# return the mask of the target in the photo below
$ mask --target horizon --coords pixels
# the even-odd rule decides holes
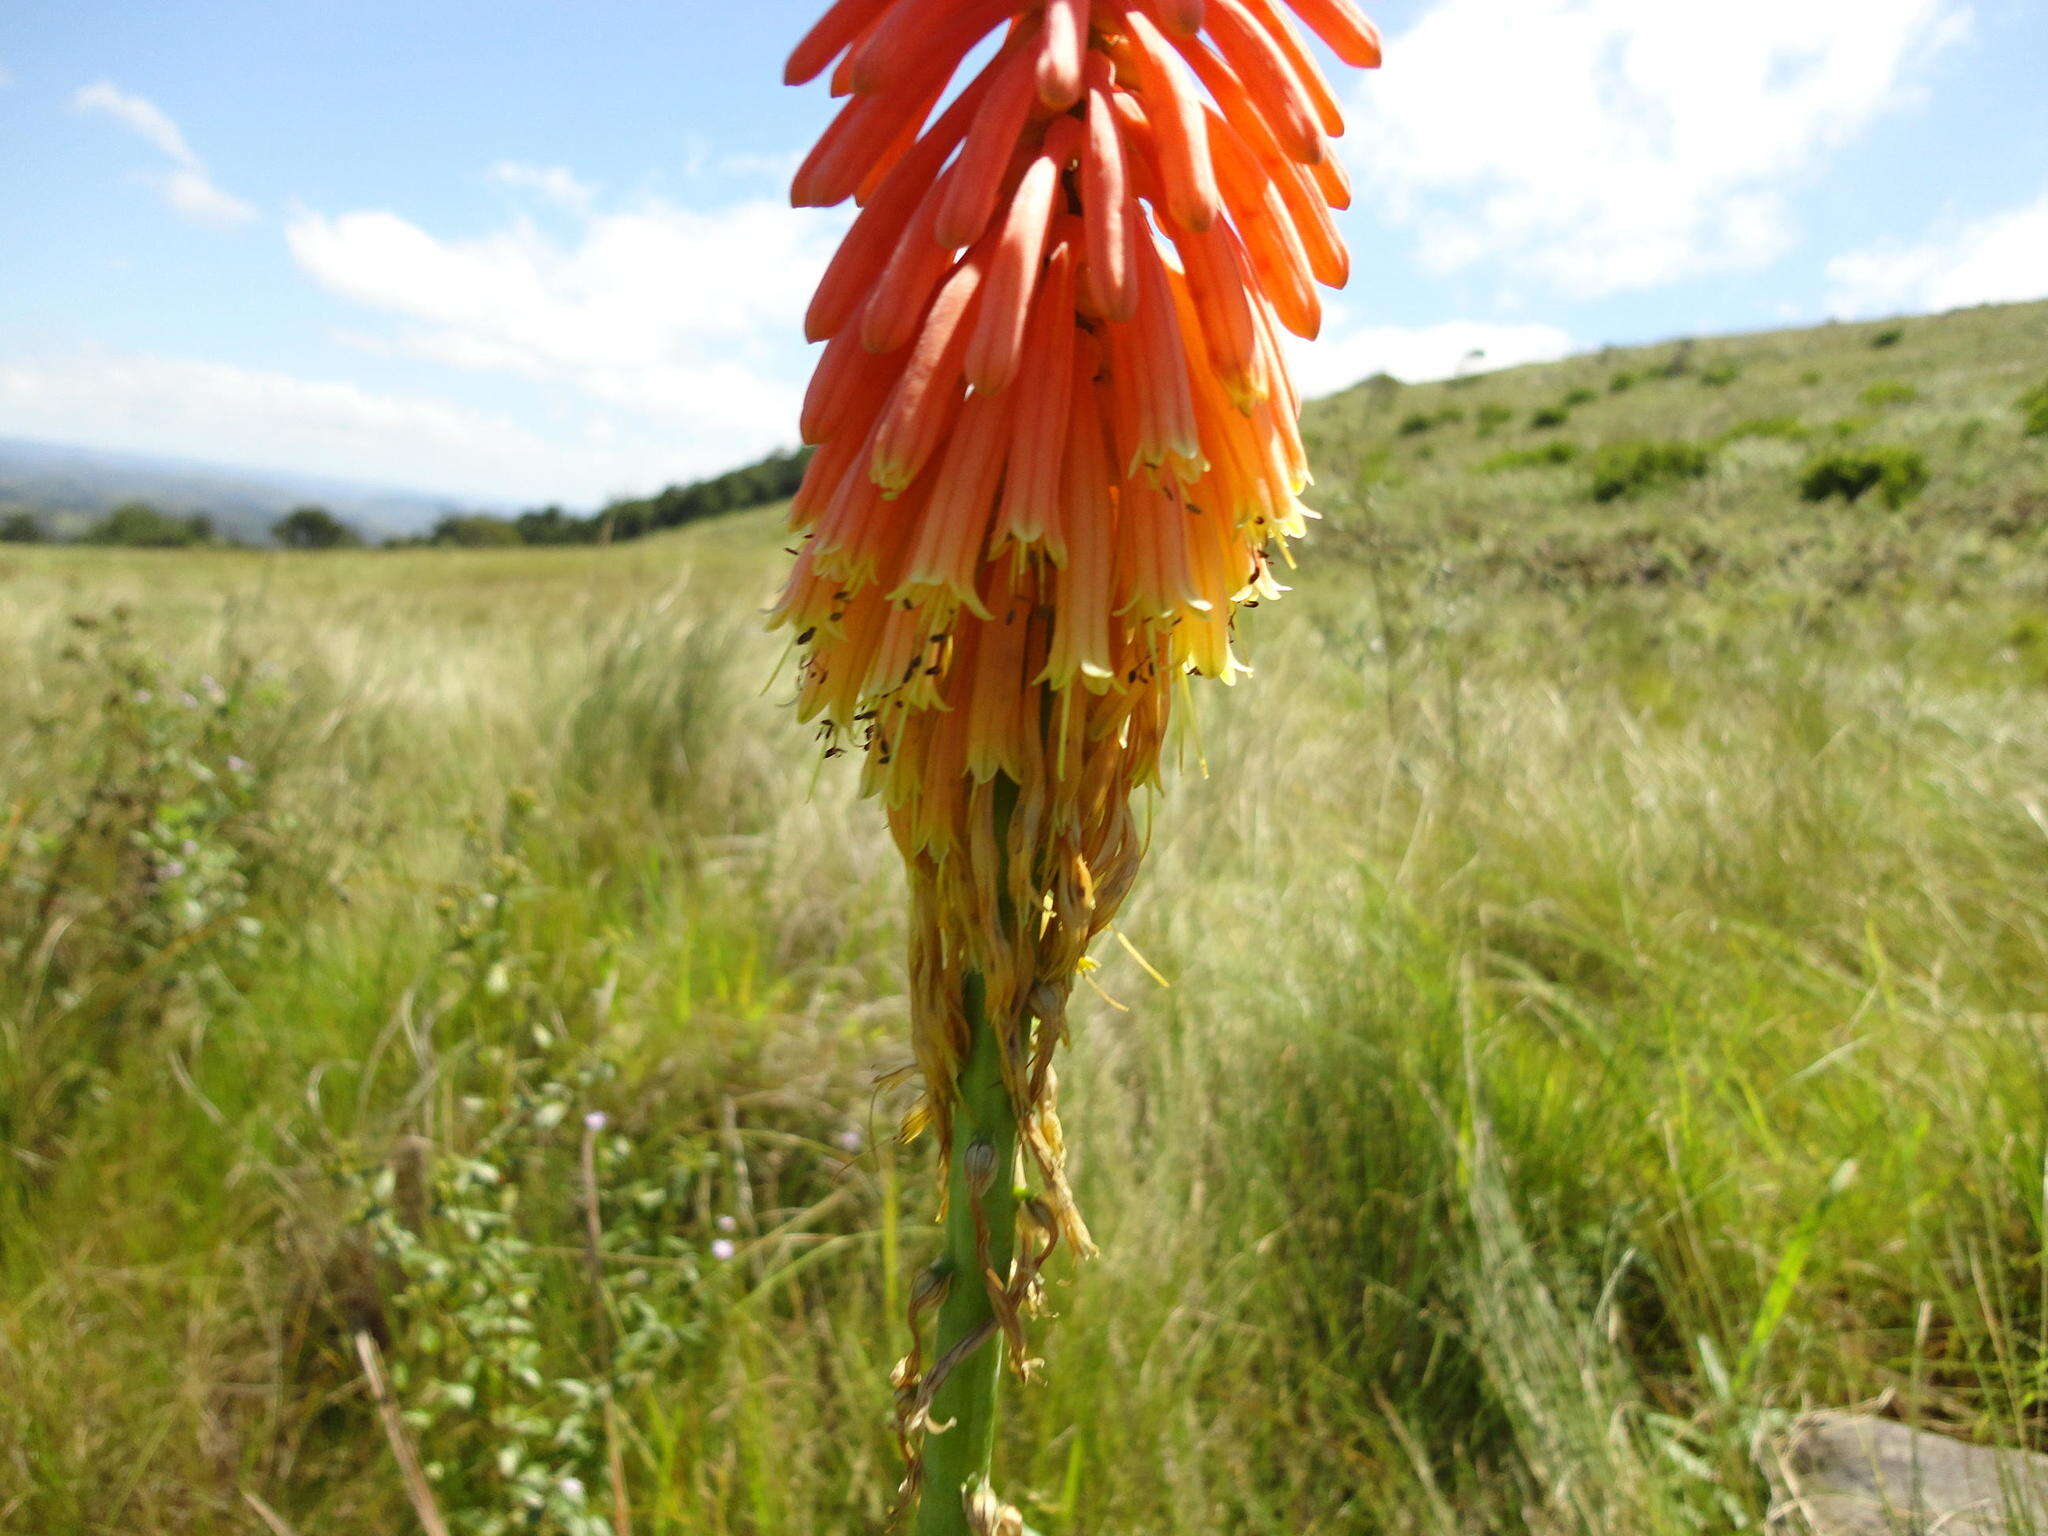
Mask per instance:
[[[845,210],[789,210],[786,170],[832,108],[822,88],[783,89],[780,58],[810,18],[793,0],[740,12],[451,6],[424,17],[372,0],[341,21],[308,8],[105,3],[0,21],[0,130],[30,149],[0,170],[11,282],[0,296],[0,436],[497,505],[589,505],[707,476],[790,446],[810,350],[801,341],[800,312]],[[1379,371],[1416,382],[1453,373],[1477,349],[1488,371],[1597,349],[2048,297],[2048,102],[2028,87],[2028,61],[2048,55],[2048,15],[2020,0],[1742,3],[1704,25],[1610,0],[1409,0],[1374,8],[1387,34],[1387,67],[1348,93],[1357,203],[1340,221],[1360,269],[1316,344],[1296,350],[1306,394],[1323,395]]]

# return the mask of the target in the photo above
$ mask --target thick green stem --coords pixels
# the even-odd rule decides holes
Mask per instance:
[[[1016,1197],[1014,1170],[1017,1127],[1002,1075],[1000,1040],[985,1011],[982,978],[970,973],[963,989],[971,1042],[958,1079],[943,1258],[951,1283],[939,1312],[933,1359],[943,1361],[959,1342],[989,1327],[995,1317],[984,1282],[970,1178],[974,1165],[993,1170],[993,1178],[979,1202],[986,1223],[988,1264],[999,1277],[1009,1276],[1014,1246]],[[968,1536],[966,1497],[989,1477],[993,1449],[997,1391],[1004,1353],[1001,1331],[993,1329],[979,1347],[955,1363],[935,1394],[930,1423],[947,1428],[927,1435],[923,1444],[925,1477],[915,1528],[916,1536]]]

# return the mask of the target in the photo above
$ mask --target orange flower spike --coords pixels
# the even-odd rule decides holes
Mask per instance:
[[[985,1491],[994,1401],[991,1352],[1022,1349],[1026,1270],[1013,1268],[1015,1146],[1065,1241],[1091,1252],[1064,1173],[1052,1068],[1077,970],[1133,885],[1146,842],[1131,796],[1155,780],[1175,700],[1189,673],[1232,679],[1232,620],[1240,602],[1275,593],[1267,547],[1303,531],[1306,473],[1280,331],[1313,334],[1321,320],[1315,285],[1342,282],[1349,265],[1329,214],[1350,190],[1327,145],[1343,128],[1335,100],[1290,13],[1345,58],[1377,60],[1378,40],[1350,0],[835,0],[790,58],[791,79],[829,77],[847,98],[791,185],[797,203],[862,205],[805,316],[806,335],[825,343],[800,421],[816,450],[790,514],[807,538],[771,622],[798,632],[798,710],[854,737],[909,872],[911,1035],[926,1094],[911,1123],[934,1129],[950,1181],[945,1261],[952,1280],[921,1392],[904,1398],[917,1536],[957,1536],[1016,1523]],[[987,60],[959,90],[952,83],[970,55]]]

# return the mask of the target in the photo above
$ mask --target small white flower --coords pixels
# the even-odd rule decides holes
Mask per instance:
[[[722,1232],[730,1233],[736,1231],[738,1224],[735,1218],[729,1214],[724,1214],[716,1217],[716,1227]]]
[[[602,1110],[593,1110],[586,1113],[584,1117],[584,1126],[592,1132],[602,1131],[608,1123],[608,1116]]]
[[[721,1237],[714,1240],[711,1245],[710,1250],[713,1257],[721,1262],[730,1260],[736,1255],[736,1245],[728,1238]]]
[[[584,1499],[586,1491],[585,1486],[581,1480],[573,1476],[569,1476],[562,1479],[559,1486],[563,1495],[571,1501],[579,1502]]]
[[[837,1144],[847,1153],[859,1153],[864,1145],[864,1135],[858,1127],[851,1127],[840,1132],[836,1138]]]

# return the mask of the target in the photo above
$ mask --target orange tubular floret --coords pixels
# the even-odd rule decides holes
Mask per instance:
[[[1344,131],[1342,112],[1319,66],[1310,55],[1293,23],[1274,0],[1244,0],[1249,12],[1280,52],[1307,95],[1322,133],[1331,138],[1341,137]]]
[[[983,1018],[1003,1042],[1004,1081],[1052,1219],[1078,1252],[1090,1248],[1063,1173],[1050,1070],[1076,972],[1135,881],[1146,838],[1131,797],[1156,779],[1176,697],[1191,673],[1229,681],[1246,668],[1231,649],[1238,606],[1279,592],[1272,564],[1312,514],[1297,499],[1309,481],[1282,334],[1313,335],[1321,322],[1317,284],[1341,285],[1349,263],[1331,215],[1351,194],[1328,143],[1342,132],[1338,103],[1294,19],[1350,63],[1378,62],[1378,38],[1350,0],[834,0],[788,60],[791,80],[829,79],[844,101],[791,183],[794,203],[860,205],[805,314],[805,335],[823,344],[798,423],[815,451],[789,512],[802,543],[770,622],[796,636],[798,713],[863,754],[862,789],[880,799],[909,874],[912,1043],[943,1156],[951,1149],[954,1086],[971,1031],[962,998],[978,976]],[[985,60],[955,92],[965,59]],[[1015,1307],[995,1281],[997,1311]]]
[[[835,253],[806,313],[805,338],[814,342],[832,337],[859,307],[902,236],[902,226],[930,191],[931,181],[967,127],[990,81],[987,70],[963,90],[918,143],[893,167],[876,190]]]
[[[1061,118],[1048,133],[1039,153],[1029,162],[1011,194],[1008,213],[996,237],[990,272],[979,307],[977,323],[965,356],[964,371],[969,385],[992,393],[1006,387],[1016,373],[1030,312],[1030,302],[1043,260],[1058,182],[1073,149],[1078,129],[1072,118]]]
[[[1290,157],[1303,164],[1315,164],[1326,157],[1326,145],[1306,91],[1276,43],[1239,0],[1211,0],[1208,7],[1209,29],[1217,52],[1231,65],[1261,108]]]
[[[1378,68],[1382,61],[1380,38],[1376,28],[1350,0],[1289,0],[1290,6],[1310,29],[1346,64],[1362,68]]]
[[[1125,14],[1134,63],[1144,86],[1156,96],[1151,113],[1165,124],[1156,141],[1169,211],[1180,225],[1193,230],[1207,229],[1217,216],[1219,197],[1209,160],[1200,99],[1184,64],[1145,14],[1132,9]]]
[[[856,95],[873,96],[895,89],[939,52],[963,51],[1002,20],[1010,8],[1000,0],[972,0],[963,8],[957,0],[893,0],[885,17],[871,29],[851,56],[850,86]]]
[[[784,82],[790,85],[801,85],[813,79],[851,44],[888,9],[890,0],[837,0],[791,53],[785,67]]]
[[[1080,99],[1085,65],[1085,45],[1089,21],[1089,0],[1046,0],[1035,82],[1040,105],[1052,113],[1065,113]]]
[[[966,324],[985,273],[983,262],[977,255],[961,263],[942,286],[925,319],[914,350],[878,423],[871,478],[888,491],[899,491],[909,484],[931,455],[958,404],[960,363],[968,333]]]
[[[1031,317],[1012,416],[1013,433],[993,543],[1009,539],[1021,545],[1041,544],[1056,562],[1066,558],[1059,476],[1074,391],[1069,379],[1075,352],[1073,257],[1071,244],[1061,244],[1051,255]]]
[[[1125,154],[1111,99],[1107,68],[1088,86],[1086,142],[1083,156],[1081,192],[1088,261],[1087,278],[1089,292],[1099,316],[1112,321],[1129,320],[1136,302],[1131,263],[1131,244],[1138,234],[1127,174]]]
[[[950,250],[974,242],[988,224],[1005,172],[1018,150],[1018,140],[1036,99],[1033,59],[1029,48],[1014,47],[992,85],[965,138],[959,155],[945,174],[944,190],[931,235],[937,244]]]

